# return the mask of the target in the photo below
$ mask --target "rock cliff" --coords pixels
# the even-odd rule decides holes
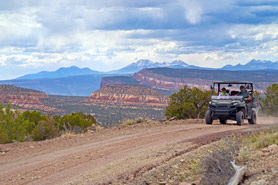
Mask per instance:
[[[166,96],[156,91],[151,88],[142,86],[126,85],[106,85],[105,87],[91,94],[89,99],[88,101],[92,103],[105,104],[129,105],[137,105],[158,106],[167,106],[169,102],[169,98]]]
[[[0,85],[0,102],[4,103],[5,104],[10,103],[10,104],[18,107],[25,110],[36,110],[46,112],[62,112],[64,111],[53,107],[47,106],[42,103],[42,100],[48,99],[48,95],[42,92],[24,88],[22,88],[10,85]]]
[[[110,84],[117,84],[138,85],[150,87],[163,93],[168,95],[172,93],[177,91],[182,88],[186,85],[191,88],[196,87],[203,90],[209,90],[211,84],[215,81],[250,81],[254,82],[255,91],[264,92],[267,86],[277,82],[278,78],[277,72],[269,71],[234,71],[212,70],[186,69],[157,68],[151,68],[149,69],[144,69],[136,73],[132,76],[127,76],[123,77],[119,76],[103,78],[101,83],[101,87],[105,87],[105,85]]]
[[[140,71],[142,72],[136,73],[134,74],[133,78],[137,80],[139,84],[143,84],[148,86],[152,88],[163,90],[177,91],[182,88],[186,85],[190,88],[192,88],[196,87],[203,90],[209,90],[210,86],[210,85],[214,81],[197,78],[178,78],[165,76],[161,74],[155,73],[151,71],[145,70]]]

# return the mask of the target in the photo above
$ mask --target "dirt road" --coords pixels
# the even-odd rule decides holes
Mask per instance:
[[[110,129],[106,129],[93,133],[54,139],[46,141],[38,142],[12,143],[13,144],[0,145],[0,184],[85,184],[143,184],[142,177],[152,170],[166,164],[173,159],[188,152],[196,149],[200,146],[209,143],[234,132],[265,127],[275,123],[269,122],[261,122],[256,125],[251,125],[245,124],[241,127],[232,124],[224,125],[205,125],[203,120],[188,120],[186,121],[176,121],[161,123],[156,122],[145,124],[141,124],[129,127],[119,127]]]

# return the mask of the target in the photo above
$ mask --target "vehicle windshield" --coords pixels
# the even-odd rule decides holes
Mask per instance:
[[[243,96],[212,96],[211,99],[214,100],[224,99],[235,100],[243,100]]]
[[[246,83],[247,84],[241,83],[243,84],[234,84],[218,83],[220,84],[215,84],[214,88],[214,92],[215,92],[219,95],[222,93],[222,89],[225,88],[226,90],[227,95],[232,96],[237,96],[240,91],[240,86],[244,86],[246,91],[251,95],[253,94],[253,89],[251,85]]]

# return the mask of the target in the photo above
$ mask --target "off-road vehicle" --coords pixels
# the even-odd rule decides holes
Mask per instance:
[[[212,124],[214,120],[218,120],[219,118],[221,124],[226,124],[228,120],[233,120],[237,122],[237,125],[241,125],[244,121],[244,119],[248,119],[249,124],[256,124],[257,118],[258,104],[256,100],[253,96],[254,91],[253,90],[253,83],[249,82],[215,82],[211,85],[212,93],[211,100],[209,103],[209,109],[206,113],[206,124]],[[240,90],[240,86],[244,86],[246,91],[248,92],[251,97],[251,101],[245,101],[243,96],[237,96]],[[227,96],[221,96],[221,88],[226,87],[227,91],[226,90]]]

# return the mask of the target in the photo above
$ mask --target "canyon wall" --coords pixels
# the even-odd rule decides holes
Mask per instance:
[[[106,86],[90,95],[89,102],[93,103],[104,104],[130,105],[136,105],[157,106],[167,106],[169,102],[169,98],[166,96],[148,87],[141,86],[127,85],[106,85]]]

